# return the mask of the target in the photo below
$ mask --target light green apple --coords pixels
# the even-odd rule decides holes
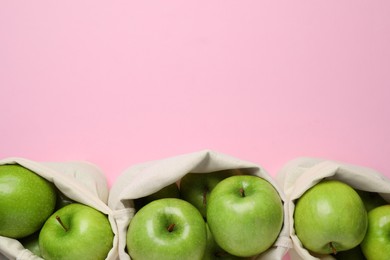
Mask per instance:
[[[207,234],[207,240],[205,252],[202,260],[216,260],[220,259],[229,260],[248,260],[251,258],[245,258],[232,255],[228,253],[224,250],[216,243],[207,223],[206,222]]]
[[[30,235],[39,230],[47,219],[54,211],[56,200],[56,191],[53,184],[28,169],[16,164],[14,165],[0,165],[0,235],[12,238],[22,238]]]
[[[131,220],[127,233],[127,249],[132,259],[137,260],[169,260],[173,259],[188,260],[201,260],[205,251],[206,243],[206,225],[199,211],[192,205],[184,200],[173,198],[165,198],[157,200],[151,202],[139,210]]]
[[[368,260],[386,260],[390,259],[390,205],[384,205],[376,208],[372,210],[368,213],[368,228],[367,233],[361,245],[362,250],[364,254]]]
[[[245,175],[238,175],[229,177],[219,182],[211,192],[207,208],[207,221],[215,240],[220,247],[230,254],[242,257],[247,257],[259,254],[267,250],[276,240],[281,230],[283,222],[283,207],[281,199],[278,193],[272,185],[264,179],[257,176]]]
[[[305,248],[315,253],[322,254],[330,254],[351,249],[360,244],[364,237],[367,229],[367,213],[363,203],[357,192],[350,186],[342,182],[335,180],[325,180],[318,183],[305,192],[297,201],[294,213],[294,224],[295,232]]]
[[[217,184],[222,180],[233,175],[237,175],[240,171],[233,169],[235,170],[225,170],[207,173],[202,174],[198,173],[188,173],[181,179],[180,184],[180,194],[181,198],[189,202],[195,206],[201,213],[203,217],[206,217],[207,202],[209,198],[210,193]]]
[[[93,260],[105,259],[113,246],[113,242],[114,236],[107,215],[91,207],[77,203],[72,203],[56,211],[44,224],[39,235],[39,245],[41,253],[44,259],[49,260],[53,259],[72,260],[76,259]]]
[[[382,205],[384,205],[389,204],[376,192],[371,192],[359,190],[356,190],[361,198],[364,204],[367,211],[368,212],[373,209]]]
[[[180,194],[179,189],[176,183],[173,183],[169,185],[152,194],[145,197],[139,198],[134,200],[134,206],[137,211],[147,204],[155,200],[161,199],[164,198],[180,198]]]

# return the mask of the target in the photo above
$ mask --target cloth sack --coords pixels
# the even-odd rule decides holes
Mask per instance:
[[[379,193],[385,200],[390,202],[390,180],[378,172],[372,169],[355,165],[325,159],[305,157],[301,157],[289,161],[280,171],[277,175],[276,179],[278,183],[283,190],[286,196],[286,201],[290,226],[289,227],[289,234],[292,240],[293,246],[289,253],[292,260],[298,259],[313,260],[321,259],[322,260],[331,260],[336,259],[330,255],[322,256],[316,256],[312,255],[303,247],[294,230],[294,222],[293,218],[295,205],[295,201],[301,197],[303,193],[319,182],[324,179],[333,179],[341,181],[356,189]]]
[[[110,260],[118,259],[118,254],[117,243],[118,239],[116,221],[114,221],[115,213],[108,207],[107,203],[109,191],[105,175],[101,171],[97,166],[87,162],[37,162],[23,158],[5,158],[0,161],[0,165],[11,164],[18,164],[32,171],[51,182],[66,196],[75,201],[92,207],[108,215],[109,219],[114,235],[113,247],[106,258]],[[22,245],[18,240],[0,236],[0,259],[33,260],[42,259],[33,254]]]
[[[134,199],[140,198],[154,193],[166,186],[179,181],[182,177],[188,173],[193,172],[206,174],[210,172],[231,169],[244,169],[246,173],[259,176],[263,178],[272,184],[278,192],[283,202],[286,200],[282,191],[276,184],[263,168],[253,163],[244,161],[233,157],[208,150],[204,150],[197,152],[191,153],[136,165],[124,171],[113,185],[110,192],[108,205],[115,210],[129,209],[128,215],[124,214],[121,219],[117,218],[118,222],[119,240],[119,251],[120,259],[130,259],[130,255],[126,253],[126,237],[128,226],[135,212],[133,202]],[[278,238],[272,247],[267,251],[256,257],[256,259],[269,259],[275,260],[280,259],[284,256],[291,244],[288,232],[288,220],[285,209],[284,225]]]

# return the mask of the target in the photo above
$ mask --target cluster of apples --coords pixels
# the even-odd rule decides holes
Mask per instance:
[[[136,213],[130,222],[127,233],[127,249],[132,259],[138,260],[171,259],[191,260],[224,259],[249,259],[265,251],[272,246],[280,233],[283,223],[283,207],[281,199],[274,187],[267,181],[261,177],[244,174],[237,170],[226,170],[208,173],[188,173],[178,183],[174,183],[149,196],[134,200]]]
[[[107,216],[93,208],[73,201],[65,196],[50,182],[30,170],[19,165],[0,165],[0,236],[18,239],[24,246],[35,254],[45,259],[105,259],[113,244],[113,233]]]
[[[341,181],[328,179],[320,182],[308,190],[296,201],[296,205],[294,213],[294,226],[296,235],[299,239],[304,247],[315,256],[322,255],[331,255],[337,259],[351,259],[386,260],[390,259],[390,206],[378,193],[358,190]]]

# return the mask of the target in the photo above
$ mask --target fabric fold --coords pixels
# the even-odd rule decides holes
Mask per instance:
[[[79,161],[77,162],[38,162],[23,158],[13,157],[0,160],[0,165],[13,164],[18,164],[32,171],[38,175],[53,183],[65,196],[76,202],[90,206],[100,211],[108,216],[114,235],[114,242],[113,247],[110,251],[106,259],[113,260],[118,259],[117,240],[118,242],[118,233],[113,211],[108,207],[107,202],[109,192],[105,174],[96,166],[88,162]],[[0,236],[0,254],[10,259],[36,260],[41,258],[34,255],[28,250],[24,248],[18,240]]]
[[[247,174],[255,175],[263,178],[272,184],[280,195],[282,202],[286,201],[283,191],[269,175],[264,168],[256,164],[246,161],[224,154],[209,150],[203,150],[197,152],[185,154],[131,166],[118,177],[111,189],[108,202],[109,207],[115,211],[127,209],[134,207],[133,200],[139,198],[149,195],[175,182],[179,182],[182,177],[191,172],[194,173],[205,174],[216,171],[232,169],[241,169]],[[260,255],[255,259],[268,259],[273,260],[282,259],[285,254],[291,245],[289,234],[289,228],[288,219],[286,213],[286,204],[284,204],[285,221],[279,237],[272,247]],[[117,223],[119,232],[119,251],[120,259],[130,259],[129,255],[126,251],[126,235],[128,226],[134,213],[134,211],[129,214],[123,214]]]
[[[292,260],[296,260],[300,259],[307,260],[330,260],[335,258],[329,255],[314,255],[309,253],[302,245],[294,230],[294,217],[295,202],[309,189],[324,179],[332,179],[341,181],[356,189],[364,191],[376,192],[382,196],[386,201],[390,202],[390,180],[380,173],[374,170],[369,168],[336,161],[318,158],[304,157],[299,157],[286,163],[278,173],[276,177],[277,182],[283,189],[286,196],[286,201],[288,216],[290,225],[289,228],[289,235],[293,245],[289,253]]]

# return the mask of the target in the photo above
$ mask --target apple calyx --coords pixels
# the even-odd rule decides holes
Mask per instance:
[[[174,230],[175,224],[174,223],[170,224],[167,228],[168,232],[172,232]]]
[[[245,190],[242,188],[241,187],[239,191],[241,196],[241,197],[245,197],[246,195],[245,194]]]
[[[337,253],[337,251],[332,242],[330,242],[329,245],[332,250],[333,254],[336,255]]]
[[[68,229],[64,224],[59,216],[58,215],[55,217],[56,219],[65,231],[66,233],[68,230]]]

